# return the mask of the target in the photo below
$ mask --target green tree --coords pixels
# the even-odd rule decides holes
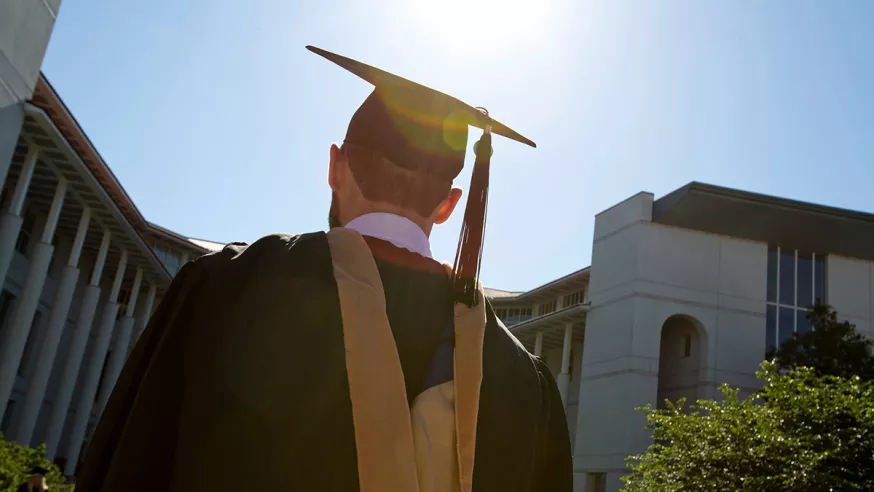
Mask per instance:
[[[812,330],[787,340],[776,350],[772,350],[767,357],[775,359],[778,369],[787,370],[797,367],[811,367],[820,376],[827,375],[845,377],[859,376],[864,380],[874,380],[874,356],[872,352],[873,342],[857,332],[854,325],[846,321],[839,322],[835,310],[827,304],[817,304],[810,308],[807,315]]]
[[[725,385],[721,389],[724,399],[720,401],[701,400],[685,411],[682,401],[663,410],[654,410],[651,405],[641,409],[647,413],[648,427],[653,430],[654,442],[646,453],[628,458],[631,474],[623,478],[626,492],[721,491],[800,492],[874,490],[874,384],[855,377],[818,376],[812,368],[795,368],[782,375],[774,362],[765,362],[757,375],[767,383],[761,392],[748,398],[741,398],[738,391]]]
[[[66,484],[63,475],[56,465],[45,458],[45,445],[34,448],[25,447],[13,442],[6,441],[0,433],[0,492],[16,492],[18,486],[30,479],[30,471],[37,466],[44,468],[49,472],[46,478],[50,492],[73,492],[73,486]]]

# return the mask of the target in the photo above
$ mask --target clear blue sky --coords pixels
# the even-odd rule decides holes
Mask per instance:
[[[478,104],[538,143],[536,151],[505,141],[496,141],[483,276],[485,285],[509,289],[528,289],[589,264],[594,215],[642,189],[660,196],[693,180],[865,211],[874,211],[874,1],[583,1],[449,0],[441,2],[406,0],[291,1],[281,0],[159,0],[128,2],[113,0],[63,0],[43,69],[147,219],[187,235],[222,241],[250,241],[272,232],[302,232],[324,229],[330,197],[326,175],[329,144],[342,140],[349,117],[371,89],[364,83],[303,49],[308,43],[366,61]],[[438,258],[452,260],[461,219],[436,229],[432,244]],[[458,180],[466,188],[470,167]]]

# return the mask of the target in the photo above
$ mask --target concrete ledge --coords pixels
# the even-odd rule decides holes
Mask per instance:
[[[596,215],[593,241],[597,242],[614,232],[628,225],[642,221],[649,222],[652,220],[652,208],[654,197],[652,193],[646,192],[641,192],[631,197]]]

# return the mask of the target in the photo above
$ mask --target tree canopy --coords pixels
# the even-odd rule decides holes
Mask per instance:
[[[765,362],[757,374],[766,384],[761,392],[748,398],[741,398],[738,390],[722,385],[723,401],[702,400],[685,410],[682,400],[662,411],[645,406],[649,428],[653,430],[654,442],[645,453],[628,458],[631,474],[623,478],[626,492],[718,491],[797,492],[874,490],[874,384],[859,377],[819,376],[814,369],[799,367],[782,373],[774,362]]]
[[[30,478],[30,472],[36,465],[49,471],[46,479],[50,492],[73,492],[73,486],[65,484],[65,480],[60,470],[51,462],[45,458],[45,445],[34,448],[25,447],[13,442],[4,440],[3,435],[0,433],[0,492],[16,492],[17,488]]]
[[[828,304],[817,304],[810,308],[807,315],[812,330],[788,339],[776,350],[772,350],[767,357],[775,359],[778,369],[786,370],[798,367],[810,367],[820,376],[828,375],[846,377],[858,376],[864,380],[874,380],[874,356],[872,352],[873,342],[864,336],[856,332],[854,325],[846,321],[838,321],[836,311]]]

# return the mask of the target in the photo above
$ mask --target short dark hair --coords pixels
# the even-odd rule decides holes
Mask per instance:
[[[429,217],[447,197],[452,185],[452,180],[425,170],[409,170],[398,165],[378,153],[357,145],[344,144],[341,149],[345,154],[355,180],[365,198],[372,201],[383,202],[406,209],[412,210],[423,217]]]

